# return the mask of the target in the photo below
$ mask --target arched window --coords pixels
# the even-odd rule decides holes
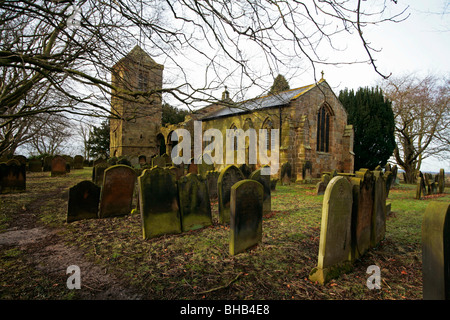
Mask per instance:
[[[324,104],[319,110],[317,116],[317,145],[316,150],[320,152],[329,152],[329,140],[330,130],[331,112],[329,108]]]
[[[233,129],[234,139],[234,150],[237,151],[238,149],[238,139],[237,134],[236,132],[237,128],[235,124],[233,124],[230,128],[232,131]]]

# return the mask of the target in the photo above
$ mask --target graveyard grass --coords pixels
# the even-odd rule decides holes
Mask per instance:
[[[272,193],[272,212],[263,216],[263,235],[261,244],[234,257],[229,254],[229,226],[218,224],[218,202],[212,203],[213,225],[175,235],[169,235],[143,240],[140,214],[136,209],[129,216],[86,220],[66,224],[68,189],[81,181],[91,179],[91,167],[78,170],[73,170],[64,177],[51,177],[49,172],[27,173],[27,189],[25,193],[1,195],[0,233],[15,230],[38,230],[24,238],[0,246],[0,299],[71,299],[128,298],[173,300],[190,299],[261,300],[313,300],[330,299],[351,300],[368,299],[373,300],[422,299],[421,224],[424,211],[430,201],[450,201],[450,194],[426,196],[421,200],[415,200],[415,185],[397,185],[390,191],[388,200],[392,205],[392,212],[387,219],[386,237],[377,248],[372,249],[353,264],[353,270],[324,285],[311,282],[308,278],[310,272],[317,264],[323,195],[315,195],[315,184],[292,184],[284,187],[279,183]],[[80,265],[82,290],[69,290],[66,286],[67,277],[66,268],[74,263]],[[369,290],[365,283],[370,275],[365,272],[371,264],[381,268],[381,290]]]

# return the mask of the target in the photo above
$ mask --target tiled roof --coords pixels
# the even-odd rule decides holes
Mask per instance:
[[[286,105],[292,100],[297,98],[315,86],[314,84],[298,88],[285,91],[272,95],[264,96],[248,100],[235,104],[235,106],[231,107],[226,106],[214,112],[208,114],[201,118],[204,120],[219,117],[226,116],[248,112],[266,108],[281,106]]]

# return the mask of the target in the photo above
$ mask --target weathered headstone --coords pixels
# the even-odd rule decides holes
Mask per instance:
[[[327,186],[323,181],[319,181],[316,185],[316,194],[319,195],[323,195],[325,193],[326,187]]]
[[[291,166],[289,162],[286,162],[282,164],[281,171],[281,181],[282,185],[290,185],[291,180],[292,176],[292,170]]]
[[[164,157],[157,155],[151,159],[152,164],[153,168],[154,166],[158,166],[164,168],[166,165],[166,161]]]
[[[263,214],[267,214],[271,212],[271,194],[270,179],[270,175],[262,175],[261,173],[261,169],[258,169],[250,174],[249,179],[258,181],[259,182],[263,185],[264,194],[263,201]]]
[[[46,172],[51,171],[51,167],[53,156],[48,156],[44,158],[43,163],[43,171]]]
[[[101,186],[103,186],[103,182],[104,172],[106,169],[110,167],[110,165],[106,162],[101,162],[93,167],[93,181],[96,185]]]
[[[73,168],[76,169],[83,169],[83,163],[84,159],[83,156],[79,155],[76,155],[73,160]]]
[[[183,232],[201,228],[212,224],[211,208],[206,179],[199,175],[190,173],[189,174],[180,178],[177,183],[178,187],[178,195],[180,210],[181,224]]]
[[[385,188],[386,198],[388,198],[390,190],[391,189],[393,176],[391,171],[385,171],[383,175],[383,178],[385,182]]]
[[[132,167],[124,165],[116,165],[108,168],[104,171],[103,183],[100,200],[99,213],[99,218],[103,218],[119,216],[130,214],[132,209],[132,203],[136,180],[136,174]]]
[[[217,199],[218,195],[218,191],[217,186],[218,178],[220,174],[218,171],[208,171],[206,175],[206,178],[208,187],[208,191],[210,199],[211,202],[213,199]]]
[[[396,184],[398,184],[398,175],[397,177],[398,173],[398,169],[397,165],[394,165],[392,168],[391,173],[392,171],[392,177],[393,175],[392,180],[391,187],[392,187]]]
[[[238,167],[239,169],[242,173],[245,179],[248,179],[253,171],[252,172],[252,168],[248,165],[244,163],[245,164],[242,164]]]
[[[157,166],[151,169],[147,169],[143,171],[142,175],[138,177],[140,210],[142,222],[143,234],[144,239],[147,239],[165,234],[170,234],[181,233],[181,221],[178,203],[177,187],[174,175],[168,169]]]
[[[341,176],[332,178],[326,189],[323,202],[321,226],[319,247],[318,262],[317,267],[312,270],[309,277],[310,281],[316,281],[323,284],[336,277],[342,272],[345,272],[351,269],[350,252],[351,254],[351,228],[352,206],[352,186],[348,180]]]
[[[422,224],[422,265],[423,287],[423,300],[450,300],[450,202],[445,202],[431,201],[428,205],[424,214]]]
[[[93,219],[98,218],[98,213],[100,197],[100,190],[102,189],[91,181],[86,180],[81,182],[69,189],[68,209],[67,216],[67,221],[68,223],[80,220],[87,219]]]
[[[22,164],[16,159],[11,159],[4,163],[0,163],[0,183],[1,193],[13,193],[24,192],[26,189],[26,165]]]
[[[230,207],[231,191],[231,187],[236,183],[244,179],[244,177],[240,170],[234,165],[229,165],[223,169],[218,178],[217,186],[218,192],[219,218],[219,223],[225,223],[229,222],[230,216]]]
[[[184,170],[182,166],[173,166],[169,167],[170,172],[171,172],[175,175],[175,179],[178,181],[184,174]]]
[[[361,169],[355,173],[355,177],[351,178],[351,182],[353,186],[352,226],[352,261],[353,261],[361,256],[370,248],[371,230],[374,196],[374,178],[369,169]]]
[[[264,188],[257,180],[241,180],[232,186],[231,191],[230,220],[230,242],[229,251],[231,255],[235,255],[262,242],[262,227],[263,205]]]
[[[440,194],[444,193],[445,187],[445,173],[443,168],[441,168],[439,173],[438,186],[439,184],[438,191]]]
[[[67,163],[65,158],[57,155],[58,156],[54,156],[51,163],[51,176],[54,177],[58,176],[62,176],[66,175],[67,169]]]
[[[30,172],[42,172],[43,170],[42,161],[38,159],[30,159],[29,162],[28,167]]]
[[[386,190],[385,181],[382,175],[381,171],[373,170],[374,182],[374,190],[373,209],[372,216],[371,247],[376,247],[383,238],[384,240],[386,228]]]
[[[424,194],[425,186],[422,176],[421,178],[420,176],[416,178],[417,183],[416,184],[416,194],[415,199],[420,200]]]
[[[17,155],[13,156],[13,159],[18,160],[20,164],[26,165],[27,161],[27,158],[25,156],[21,155]]]

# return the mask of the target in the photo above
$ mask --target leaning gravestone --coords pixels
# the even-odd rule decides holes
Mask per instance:
[[[309,276],[310,280],[323,284],[342,273],[351,270],[350,254],[351,244],[351,228],[352,206],[352,187],[349,181],[342,176],[338,176],[331,179],[326,190],[323,202],[318,261],[317,267],[312,270]]]
[[[352,219],[352,261],[360,257],[370,248],[371,230],[374,196],[373,194],[374,190],[374,177],[370,170],[366,169],[361,169],[355,173],[355,177],[350,178],[353,186],[353,196]]]
[[[69,189],[68,209],[67,216],[67,223],[85,219],[93,219],[98,218],[98,212],[100,197],[100,192],[101,188],[93,183],[94,182],[86,180],[81,182]]]
[[[262,175],[261,173],[261,169],[258,169],[250,174],[249,179],[257,181],[263,185],[264,194],[263,201],[263,214],[267,214],[271,212],[271,190],[270,179],[270,175]]]
[[[439,173],[438,184],[439,185],[438,190],[439,193],[444,193],[445,187],[445,173],[443,168],[441,168]]]
[[[422,226],[422,264],[423,286],[423,300],[450,300],[450,202],[443,202],[431,201],[427,207],[423,217]]]
[[[65,158],[57,155],[58,156],[54,156],[51,163],[51,176],[54,177],[58,176],[62,176],[66,175],[67,169],[67,163]]]
[[[99,218],[103,218],[119,216],[130,214],[132,209],[132,203],[136,180],[136,174],[133,168],[126,165],[116,165],[108,168],[104,171],[103,183],[100,200],[99,213]]]
[[[207,182],[202,176],[190,173],[188,175],[184,176],[177,182],[178,188],[178,195],[180,210],[181,224],[183,232],[198,229],[212,224],[211,207],[208,192]]]
[[[229,251],[231,255],[235,255],[246,250],[256,245],[262,241],[262,227],[263,205],[264,188],[257,180],[242,180],[233,185],[231,189],[230,222],[230,240]]]
[[[11,159],[4,163],[0,163],[0,183],[1,193],[13,193],[24,192],[26,189],[26,165],[22,164],[16,159]]]
[[[230,216],[230,207],[231,191],[231,187],[236,183],[244,179],[244,177],[240,170],[234,165],[229,165],[223,169],[218,178],[217,186],[218,192],[219,218],[219,223],[225,223],[229,222]]]
[[[374,180],[374,194],[373,205],[372,220],[371,243],[371,247],[376,247],[383,238],[384,240],[386,228],[386,190],[385,181],[382,175],[381,171],[373,170]]]
[[[139,191],[139,197],[140,209],[144,240],[165,234],[170,234],[181,233],[182,229],[177,194],[178,192],[175,177],[168,169],[157,166],[143,171],[142,175],[138,177]]]

